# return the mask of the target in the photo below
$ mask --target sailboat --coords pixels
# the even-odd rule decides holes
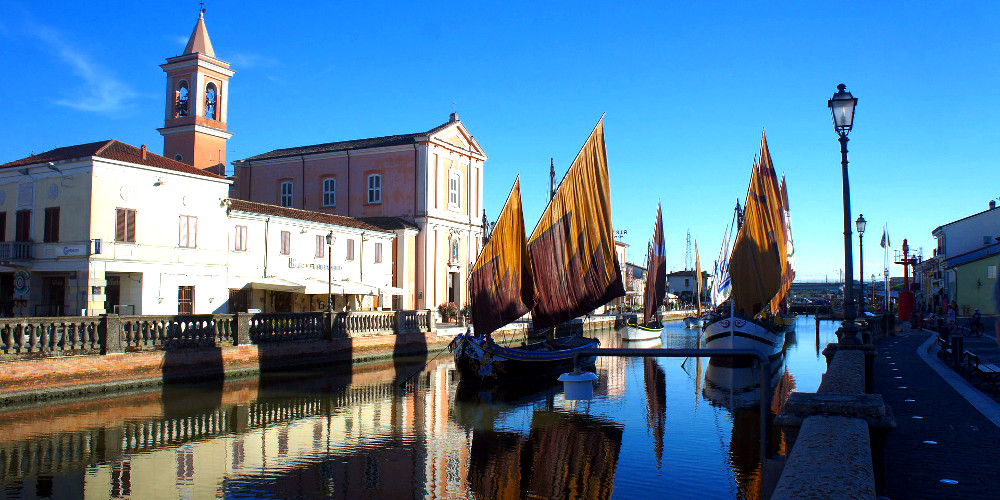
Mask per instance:
[[[661,205],[658,203],[653,239],[648,246],[647,259],[647,273],[643,298],[643,319],[642,324],[627,324],[621,334],[624,340],[635,341],[657,339],[662,335],[663,326],[656,314],[666,295],[666,279],[665,244],[663,231]]]
[[[790,216],[786,183],[784,173],[781,180],[780,189],[782,208],[782,216],[783,228],[785,232],[786,246],[786,255],[785,264],[788,269],[783,269],[783,273],[794,273],[794,251],[792,239],[791,221]],[[786,293],[783,300],[780,300],[779,311],[775,318],[775,322],[783,326],[789,331],[794,330],[797,319],[797,315],[789,311],[788,306],[788,298]]]
[[[728,269],[730,284],[730,313],[712,321],[705,328],[706,347],[712,349],[756,349],[770,356],[776,356],[782,349],[784,338],[784,327],[772,321],[794,278],[794,271],[787,265],[786,236],[782,221],[783,213],[780,190],[764,135],[762,139],[759,163],[755,160],[741,222],[738,227],[735,243],[729,259]]]
[[[492,232],[470,273],[469,284],[474,334],[467,332],[456,337],[451,345],[461,377],[486,382],[501,382],[530,378],[554,377],[571,370],[577,353],[598,347],[599,339],[580,336],[555,339],[553,327],[587,313],[625,294],[620,267],[615,251],[611,221],[609,183],[602,117],[572,164],[546,208],[530,238],[526,241],[518,180],[516,181]],[[546,340],[509,347],[498,345],[491,337],[492,332],[524,315],[530,310],[534,330],[551,332]],[[595,356],[585,356],[580,359],[582,367],[594,367]]]
[[[684,323],[687,328],[702,328],[704,325],[704,320],[702,317],[701,298],[702,292],[702,273],[700,265],[700,258],[697,247],[697,242],[696,239],[694,243],[695,249],[696,273],[695,271],[696,291],[695,299],[696,303],[696,312],[695,316],[689,316],[684,318]]]

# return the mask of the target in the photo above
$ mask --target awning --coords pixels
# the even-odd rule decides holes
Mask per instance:
[[[264,290],[299,293],[304,293],[306,289],[306,285],[276,277],[270,277],[266,278],[257,278],[245,285],[244,288],[248,287],[253,289]]]
[[[378,288],[373,286],[345,279],[346,280],[335,281],[334,284],[335,289],[338,285],[344,290],[340,293],[346,294],[361,295],[373,295],[378,294]]]
[[[389,286],[379,287],[379,293],[383,295],[400,296],[405,295],[405,291],[401,288]]]

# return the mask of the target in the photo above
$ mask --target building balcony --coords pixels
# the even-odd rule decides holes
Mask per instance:
[[[25,261],[32,260],[32,251],[31,253],[32,242],[0,242],[0,262],[21,261]]]

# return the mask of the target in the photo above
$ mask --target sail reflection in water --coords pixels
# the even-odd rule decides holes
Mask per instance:
[[[732,363],[728,360],[713,358],[708,362],[703,393],[712,405],[728,411],[732,414],[732,428],[729,445],[729,464],[738,489],[737,494],[738,498],[758,498],[760,494],[761,478],[760,447],[760,370],[756,363],[752,366]],[[771,413],[777,413],[794,388],[794,379],[785,371],[783,350],[773,363],[770,382],[772,390]],[[784,444],[779,432],[772,428],[770,454],[785,454]]]

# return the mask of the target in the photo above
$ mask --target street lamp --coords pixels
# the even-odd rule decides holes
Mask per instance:
[[[327,251],[328,257],[328,289],[327,312],[331,314],[333,310],[332,305],[332,246],[335,240],[332,230],[326,236]]]
[[[840,332],[840,344],[860,344],[855,325],[856,311],[853,295],[853,273],[851,231],[851,217],[847,151],[848,133],[852,130],[854,111],[858,100],[847,90],[845,84],[840,84],[837,91],[827,103],[831,111],[835,129],[838,135],[841,146],[843,190],[844,220],[845,274],[845,291],[843,308],[844,318]]]
[[[858,309],[858,316],[864,316],[864,290],[863,267],[863,234],[865,230],[866,221],[863,217],[863,214],[859,214],[858,218],[855,222],[859,237],[859,277],[860,287]]]

